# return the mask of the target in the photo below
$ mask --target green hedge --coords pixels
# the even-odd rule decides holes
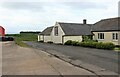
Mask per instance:
[[[78,46],[87,47],[101,49],[105,49],[112,50],[116,47],[115,46],[113,43],[107,42],[109,43],[97,42],[81,42],[69,40],[66,42],[65,41],[65,45],[69,45]]]
[[[72,40],[69,40],[64,43],[66,45],[72,45]]]

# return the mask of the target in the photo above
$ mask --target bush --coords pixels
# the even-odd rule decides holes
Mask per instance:
[[[52,44],[54,42],[51,41],[46,42]]]
[[[77,41],[72,41],[71,45],[75,46],[79,46],[81,44]]]
[[[72,45],[72,40],[69,40],[64,43],[66,45]]]
[[[115,45],[112,43],[104,43],[105,45],[104,44],[105,48],[106,49],[111,50],[115,48]]]
[[[65,41],[65,45],[69,45],[78,46],[87,47],[101,49],[105,49],[112,50],[116,47],[115,46],[113,43],[107,42],[109,43],[97,42],[91,42],[93,41],[89,42],[81,42],[69,40],[66,42]]]
[[[96,42],[82,42],[81,41],[80,46],[87,47],[95,48],[100,49],[106,49],[111,50],[115,48],[115,45],[112,43],[108,43]]]

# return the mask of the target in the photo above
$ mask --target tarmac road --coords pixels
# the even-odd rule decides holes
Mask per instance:
[[[118,61],[120,65],[120,60],[118,58],[118,52],[117,52],[110,50],[105,50],[95,49],[89,48],[79,47],[71,46],[61,45],[49,44],[45,43],[31,42],[24,42],[27,44],[35,48],[41,49],[47,51],[47,52],[51,52],[51,50],[54,50],[65,55],[70,57],[71,59],[76,60],[80,60],[84,62],[98,66],[108,70],[114,71],[114,72],[118,73]]]

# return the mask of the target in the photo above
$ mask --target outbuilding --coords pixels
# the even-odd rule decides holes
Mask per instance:
[[[5,30],[1,25],[0,27],[0,36],[4,37],[5,35]]]

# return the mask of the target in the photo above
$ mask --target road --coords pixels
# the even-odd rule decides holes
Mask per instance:
[[[70,57],[71,59],[76,60],[80,60],[84,62],[98,66],[108,70],[113,71],[117,73],[118,73],[118,62],[120,63],[120,60],[118,61],[118,52],[117,52],[110,50],[105,50],[95,49],[89,48],[79,47],[71,46],[61,45],[49,44],[45,43],[31,42],[24,42],[27,44],[35,48],[41,49],[46,51],[48,52],[52,52],[49,50],[54,50],[63,54]]]
[[[4,42],[2,48],[2,75],[56,75],[58,76],[59,75],[63,77],[62,75],[94,75],[94,74],[84,69],[76,67],[55,57],[43,51],[37,49],[31,48],[26,48],[18,46],[13,42]],[[11,77],[13,76],[9,76]]]

